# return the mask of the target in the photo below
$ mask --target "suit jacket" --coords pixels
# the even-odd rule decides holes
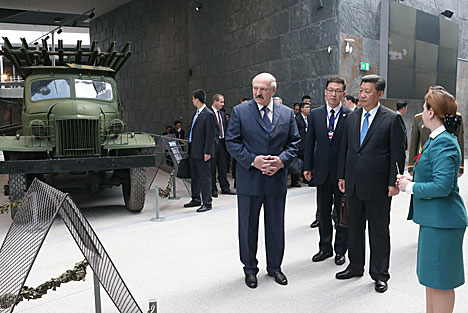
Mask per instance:
[[[274,102],[272,124],[270,134],[267,130],[258,108],[257,103],[253,100],[240,104],[234,107],[229,124],[226,137],[226,144],[228,152],[237,160],[236,175],[237,193],[242,195],[257,196],[266,195],[273,196],[286,195],[287,187],[287,169],[290,163],[297,155],[300,139],[293,111],[287,107]],[[270,155],[279,156],[285,166],[277,172],[273,176],[263,175],[261,171],[251,166],[252,163],[257,155]]]
[[[431,132],[428,128],[424,127],[421,113],[415,115],[413,120],[411,136],[409,150],[408,171],[413,171],[415,157],[419,154],[420,148],[424,146],[428,139]],[[460,173],[463,173],[464,169],[464,136],[463,121],[454,134],[457,138],[460,149],[462,154],[461,163],[459,170]],[[461,113],[456,113],[459,115]]]
[[[304,159],[305,144],[306,135],[307,129],[306,131],[307,126],[301,113],[298,113],[296,117],[296,121],[299,133],[301,138],[301,143],[300,141],[299,148],[298,157],[302,159]]]
[[[206,106],[199,114],[191,130],[192,134],[192,141],[189,145],[189,152],[190,156],[196,159],[204,159],[204,154],[208,154],[213,157],[215,153],[214,149],[215,137],[215,117],[213,112]]]
[[[180,129],[180,131],[175,130],[177,129],[173,129],[172,132],[175,136],[176,138],[181,139],[185,139],[185,131],[182,129]]]
[[[341,143],[348,116],[352,112],[347,108],[342,105],[339,117],[337,122],[332,140],[329,139],[327,123],[327,105],[313,109],[308,117],[309,127],[305,143],[304,171],[310,171],[314,169],[314,179],[317,184],[323,184],[329,174],[332,179],[337,180],[338,161],[340,155]]]
[[[344,131],[339,161],[338,178],[346,180],[346,195],[349,197],[355,193],[362,200],[376,200],[388,197],[388,186],[395,186],[397,172],[396,163],[398,163],[399,172],[403,171],[405,162],[404,133],[400,117],[392,110],[380,105],[364,140],[362,146],[360,146],[360,141],[361,119],[363,108],[359,109],[348,115],[347,126]]]
[[[414,168],[414,176],[413,194],[408,219],[413,219],[415,223],[425,226],[441,228],[464,228],[468,225],[466,210],[464,206],[463,200],[459,194],[459,190],[457,182],[458,178],[458,171],[461,161],[461,153],[455,136],[445,131],[435,138],[428,141],[423,148],[423,152],[419,160]]]
[[[219,142],[220,130],[217,113],[215,111],[213,108],[210,108],[212,111],[215,117],[215,151],[217,151],[218,146]],[[221,120],[223,126],[224,134],[224,138],[226,138],[227,124],[226,113],[222,111],[218,111],[220,112]]]

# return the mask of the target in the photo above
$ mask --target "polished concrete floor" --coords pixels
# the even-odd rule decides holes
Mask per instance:
[[[335,273],[345,268],[346,264],[339,267],[330,259],[317,263],[311,263],[311,256],[318,251],[318,230],[309,228],[315,213],[316,188],[305,187],[289,189],[286,207],[286,250],[282,268],[289,280],[288,286],[279,286],[266,273],[263,225],[261,221],[258,257],[260,269],[258,277],[259,287],[253,290],[246,287],[238,253],[236,196],[222,195],[214,200],[214,210],[204,213],[195,213],[196,208],[184,209],[183,204],[189,201],[188,193],[181,181],[177,181],[178,200],[159,199],[161,221],[151,221],[155,214],[155,183],[165,187],[169,174],[160,171],[148,192],[144,210],[138,214],[132,214],[124,208],[120,188],[108,189],[93,197],[82,192],[73,192],[72,196],[95,230],[140,307],[146,312],[149,299],[157,299],[157,313],[202,312],[331,312],[362,313],[425,312],[424,288],[418,282],[415,272],[418,225],[406,220],[409,198],[405,193],[393,199],[391,217],[391,241],[392,245],[389,290],[383,294],[376,293],[367,268],[364,277],[339,282],[334,277]],[[27,286],[37,286],[52,277],[56,277],[82,259],[82,255],[61,220],[56,220],[42,248],[27,280]],[[94,312],[93,283],[92,274],[88,273],[86,282],[69,282],[38,300],[21,302],[14,312]],[[468,312],[468,287],[464,285],[456,290],[455,312],[460,313]],[[9,215],[0,215],[0,241],[4,238],[11,221]],[[101,290],[103,312],[118,312],[105,292]],[[468,199],[468,174],[460,178],[460,188],[464,199]],[[465,241],[464,252],[468,256],[468,247]],[[154,172],[148,170],[149,182]],[[0,176],[2,184],[8,179],[4,176]],[[2,196],[3,203],[8,200]]]

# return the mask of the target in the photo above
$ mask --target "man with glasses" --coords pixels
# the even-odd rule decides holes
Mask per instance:
[[[320,237],[319,252],[313,256],[312,262],[320,262],[333,256],[333,249],[332,245],[333,233],[332,218],[334,221],[336,231],[334,244],[335,258],[335,265],[341,265],[345,263],[345,254],[347,250],[347,229],[339,225],[338,220],[342,195],[338,188],[337,170],[343,132],[347,121],[347,116],[351,111],[340,104],[345,92],[345,80],[338,76],[332,76],[327,81],[325,91],[325,105],[312,110],[308,118],[308,129],[305,142],[304,175],[306,179],[311,180],[311,170],[315,169],[314,177],[317,188],[317,207],[319,211],[319,231]]]

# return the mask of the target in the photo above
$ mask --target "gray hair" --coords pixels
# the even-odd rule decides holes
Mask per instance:
[[[264,72],[265,73],[261,73],[255,76],[252,81],[252,85],[253,85],[253,81],[258,77],[263,76],[271,81],[271,87],[272,89],[277,87],[276,79],[272,74]]]

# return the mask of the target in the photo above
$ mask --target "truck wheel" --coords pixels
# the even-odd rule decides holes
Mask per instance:
[[[22,199],[28,187],[26,174],[10,174],[9,177],[9,197],[10,201],[13,201]],[[17,206],[10,205],[10,210],[11,218],[13,219],[15,215],[17,210]]]
[[[125,205],[128,210],[132,212],[139,212],[143,209],[145,201],[146,181],[145,168],[132,168],[127,171],[129,171],[129,175],[122,184],[122,188],[124,199]]]

